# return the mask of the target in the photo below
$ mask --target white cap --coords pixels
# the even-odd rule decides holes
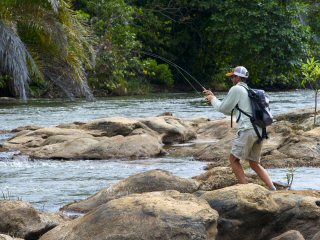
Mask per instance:
[[[233,71],[234,72],[230,72],[225,75],[228,76],[232,76],[234,75],[239,76],[244,78],[248,78],[249,77],[249,73],[245,67],[242,66],[238,66],[234,68]]]

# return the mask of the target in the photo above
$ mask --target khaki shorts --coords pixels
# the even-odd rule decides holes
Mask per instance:
[[[231,152],[234,156],[241,160],[250,160],[258,162],[260,162],[261,151],[262,147],[262,143],[258,143],[258,138],[254,130],[255,129],[247,129],[249,130],[239,131],[237,134],[235,139],[234,140]]]

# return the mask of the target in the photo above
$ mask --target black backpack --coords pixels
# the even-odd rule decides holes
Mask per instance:
[[[272,124],[273,120],[273,117],[270,111],[269,104],[269,97],[265,92],[264,90],[257,89],[253,89],[242,86],[243,87],[248,91],[248,95],[250,99],[251,103],[252,112],[252,116],[240,109],[238,105],[237,104],[235,108],[240,111],[239,117],[238,118],[236,122],[238,122],[242,113],[249,117],[255,131],[258,137],[260,142],[264,139],[268,138],[267,134],[266,127]],[[262,134],[260,134],[257,128],[258,125],[262,130]],[[233,109],[231,114],[232,116],[233,111]]]

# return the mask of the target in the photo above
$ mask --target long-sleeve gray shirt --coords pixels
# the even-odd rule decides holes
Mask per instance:
[[[251,105],[246,88],[248,88],[247,84],[243,82],[239,82],[239,83],[232,87],[230,89],[226,97],[221,101],[219,99],[215,98],[212,99],[211,103],[216,110],[225,114],[226,115],[231,115],[232,110],[234,109],[237,104],[238,104],[239,108],[250,115],[252,115]],[[241,131],[254,128],[253,127],[249,118],[245,114],[241,114],[238,124],[238,131]],[[240,113],[241,112],[236,109],[235,108],[236,119],[238,119]],[[258,130],[261,132],[261,129]]]

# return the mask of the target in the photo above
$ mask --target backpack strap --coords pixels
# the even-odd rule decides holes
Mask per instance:
[[[234,109],[232,109],[231,114],[231,128],[233,128],[233,113],[235,108],[237,108],[239,110],[241,109],[238,107],[238,103]],[[237,119],[236,122],[237,123],[238,123],[240,119],[241,115],[241,110]]]
[[[251,123],[257,136],[258,136],[258,142],[260,143],[263,139],[264,138],[268,138],[266,131],[266,128],[263,128],[262,131],[262,136],[260,133],[258,129],[256,124],[253,123],[254,120],[251,115],[250,115],[238,107],[238,105],[236,105],[237,110],[239,110],[241,114],[242,113],[248,117],[249,117]],[[238,122],[240,118],[240,114],[237,120],[237,122]]]

